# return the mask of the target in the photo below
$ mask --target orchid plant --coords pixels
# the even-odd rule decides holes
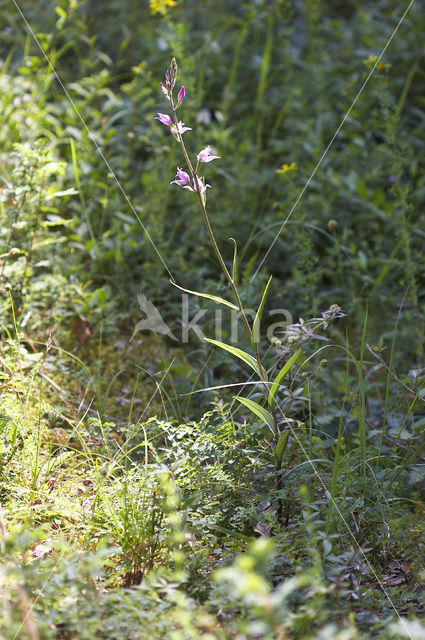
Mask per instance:
[[[235,303],[213,295],[188,290],[173,284],[185,292],[209,299],[238,311],[250,340],[253,354],[216,340],[204,338],[210,343],[230,353],[241,360],[253,370],[264,390],[265,402],[267,408],[249,398],[236,395],[235,399],[245,406],[258,418],[269,427],[273,435],[277,487],[281,489],[280,480],[280,471],[289,436],[289,431],[280,432],[276,412],[277,393],[282,382],[301,354],[300,348],[288,359],[274,379],[270,382],[259,351],[261,319],[271,281],[271,277],[266,286],[252,325],[249,321],[239,294],[238,282],[237,246],[235,241],[232,274],[228,269],[216,240],[206,209],[207,189],[211,187],[200,174],[201,166],[219,158],[211,153],[211,147],[207,146],[197,154],[196,164],[191,162],[182,136],[192,129],[177,119],[177,112],[185,99],[186,93],[184,85],[179,89],[176,101],[174,95],[178,70],[177,63],[174,57],[165,74],[165,82],[160,84],[162,93],[169,102],[171,114],[157,113],[156,119],[167,128],[180,145],[186,165],[186,170],[177,167],[176,178],[169,184],[175,184],[196,194],[203,220],[212,246],[222,270],[230,286]]]

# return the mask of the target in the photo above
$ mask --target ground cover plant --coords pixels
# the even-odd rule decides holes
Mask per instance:
[[[39,2],[1,2],[4,25],[0,33],[0,229],[1,346],[0,351],[0,638],[129,638],[200,639],[381,639],[425,637],[424,354],[423,246],[424,154],[424,1],[379,0],[369,3],[310,0],[231,1],[153,0],[146,2],[47,0]]]

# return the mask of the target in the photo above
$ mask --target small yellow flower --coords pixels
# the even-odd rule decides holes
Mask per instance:
[[[133,73],[136,75],[142,75],[144,72],[147,66],[147,62],[146,61],[142,61],[137,65],[133,67],[132,68]]]
[[[165,15],[168,9],[168,8],[177,6],[179,4],[174,0],[150,0],[150,11],[152,15],[158,14]]]
[[[371,70],[374,66],[378,59],[378,56],[370,55],[369,56],[367,60],[363,60],[363,64],[365,65],[367,69]],[[383,69],[387,70],[391,67],[390,66],[389,64],[384,64],[381,62],[377,62],[379,63],[375,66],[377,70],[381,70]]]
[[[290,165],[286,163],[282,164],[280,168],[276,170],[276,173],[282,175],[290,171],[295,171],[297,170],[297,166],[295,162],[292,162]]]

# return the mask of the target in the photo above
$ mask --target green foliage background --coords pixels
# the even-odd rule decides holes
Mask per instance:
[[[2,587],[8,595],[0,626],[4,639],[24,631],[31,638],[233,638],[300,638],[425,637],[419,621],[423,613],[423,457],[425,164],[424,1],[415,0],[392,38],[408,3],[397,0],[362,2],[331,0],[178,1],[155,14],[153,3],[130,0],[1,1],[0,150],[1,465]],[[303,351],[305,370],[289,384],[283,401],[300,439],[290,438],[283,473],[284,491],[274,485],[270,446],[260,428],[231,404],[232,389],[183,395],[195,390],[247,379],[239,367],[192,334],[186,346],[152,334],[129,341],[140,315],[136,296],[142,292],[156,305],[174,333],[180,336],[181,293],[168,282],[172,276],[182,287],[227,297],[197,207],[189,193],[169,184],[182,161],[178,145],[153,116],[166,108],[158,86],[173,55],[187,95],[179,115],[193,130],[184,137],[193,156],[209,143],[221,158],[208,166],[208,211],[230,269],[234,237],[238,242],[244,304],[256,308],[269,275],[274,277],[268,304],[308,320],[336,304],[348,315],[327,332],[336,348],[319,356],[314,338]],[[214,338],[212,304],[201,328]],[[381,587],[412,626],[402,627]],[[305,453],[319,465],[323,485],[305,462]],[[286,521],[281,523],[273,510],[276,499],[283,503]],[[371,66],[391,38],[381,62],[369,77]],[[43,589],[31,616],[22,613]],[[47,575],[55,577],[47,589],[42,586]],[[367,484],[358,471],[367,464]],[[195,316],[199,302],[191,301],[190,313]]]

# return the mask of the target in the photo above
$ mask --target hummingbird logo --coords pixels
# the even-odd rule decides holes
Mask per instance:
[[[157,308],[148,300],[144,294],[138,294],[138,302],[140,309],[146,318],[140,320],[136,325],[130,340],[131,342],[138,332],[143,330],[152,331],[165,335],[175,340],[178,340],[171,331],[167,324],[166,324]]]

